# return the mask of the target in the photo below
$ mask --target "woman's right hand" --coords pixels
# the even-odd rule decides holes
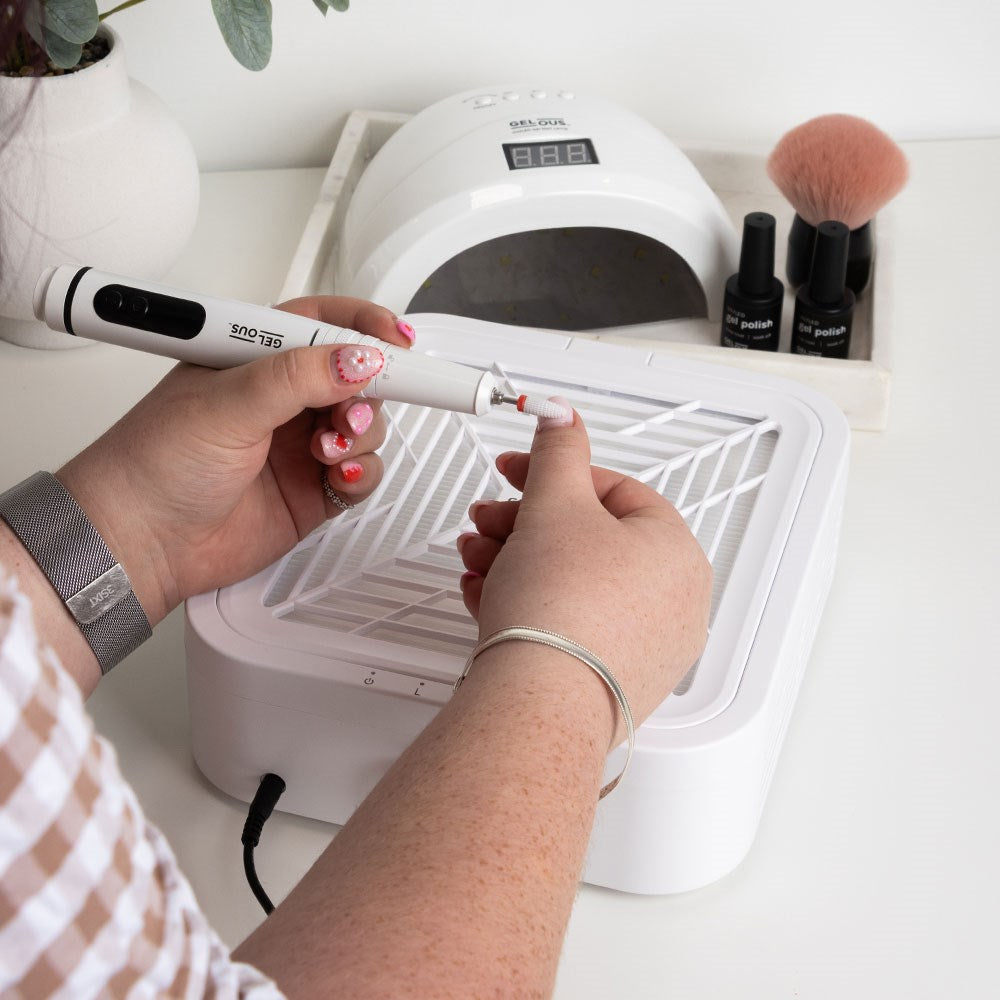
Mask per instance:
[[[530,453],[507,452],[497,458],[497,468],[523,496],[519,501],[480,501],[469,512],[478,531],[463,534],[457,541],[467,573],[461,578],[465,604],[479,622],[481,638],[505,626],[525,625],[557,632],[592,650],[608,665],[627,694],[637,726],[660,704],[701,654],[706,640],[711,593],[711,567],[678,511],[654,490],[625,475],[590,465],[589,439],[579,415],[574,412],[572,425],[541,419]],[[624,737],[620,722],[612,746]]]

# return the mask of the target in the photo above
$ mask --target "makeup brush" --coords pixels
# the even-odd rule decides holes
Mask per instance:
[[[846,114],[830,114],[814,118],[792,129],[778,142],[767,162],[767,174],[797,211],[789,234],[786,273],[790,286],[797,287],[809,280],[817,226],[828,219],[843,222],[850,229],[847,284],[858,296],[869,282],[874,245],[872,221],[879,210],[899,192],[908,178],[908,164],[902,151],[890,137],[866,120]]]

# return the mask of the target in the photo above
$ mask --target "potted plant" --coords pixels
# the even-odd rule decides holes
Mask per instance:
[[[12,75],[60,75],[64,72],[77,70],[92,62],[94,53],[87,48],[97,35],[100,25],[112,15],[145,2],[147,0],[125,0],[103,14],[98,11],[97,0],[22,0],[0,6],[0,21],[7,24],[9,45],[6,53],[0,52],[0,71]],[[271,0],[211,0],[213,11],[226,44],[240,63],[250,70],[262,70],[269,62],[271,51]],[[328,10],[343,11],[348,10],[349,0],[311,0],[315,7],[325,16]]]
[[[176,260],[193,230],[198,208],[198,169],[191,143],[164,106],[147,88],[127,76],[123,40],[106,22],[110,16],[147,0],[127,0],[100,14],[95,0],[0,0],[0,338],[31,347],[71,347],[82,341],[50,331],[33,319],[32,295],[37,278],[47,266],[74,261],[149,279],[161,276]],[[249,70],[264,69],[271,54],[271,0],[211,0],[217,22],[230,52]],[[348,0],[311,0],[320,11],[347,9]]]

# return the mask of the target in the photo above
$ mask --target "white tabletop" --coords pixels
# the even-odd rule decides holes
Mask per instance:
[[[995,290],[1000,272],[1000,140],[910,144],[912,178],[896,209],[893,396],[887,431],[855,433],[838,569],[753,849],[735,873],[705,889],[675,897],[639,897],[583,886],[571,922],[556,992],[560,1000],[599,998],[925,998],[998,996],[1000,978],[993,954],[1000,892],[1000,640],[994,572],[1000,561],[996,430],[1000,425],[1000,319]],[[180,612],[174,613],[134,657],[105,680],[89,705],[151,817],[166,832],[207,913],[225,941],[235,946],[263,917],[243,878],[240,843],[245,806],[212,788],[193,765],[189,746]],[[0,342],[3,489],[39,468],[54,469],[116,418],[169,368],[171,362],[102,345],[61,352],[30,351]],[[179,286],[258,301],[274,300],[323,175],[318,169],[204,175],[201,217],[193,241],[166,281]],[[328,843],[335,827],[275,813],[258,848],[258,872],[273,897],[282,897]]]

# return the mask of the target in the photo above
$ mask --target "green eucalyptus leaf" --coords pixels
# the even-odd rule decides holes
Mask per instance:
[[[330,0],[329,6],[339,12],[347,11],[349,7],[349,0]]]
[[[328,5],[325,0],[313,0],[314,5],[318,8],[325,18],[328,11]]]
[[[255,71],[263,69],[269,62],[272,45],[271,22],[271,5],[269,0],[212,0],[212,7],[224,39],[233,56],[246,68]]]
[[[45,50],[46,44],[45,35],[42,26],[41,0],[30,0],[24,11],[24,26],[28,33],[35,42]]]
[[[80,42],[68,40],[49,28],[48,22],[43,25],[43,20],[46,16],[42,0],[32,0],[25,9],[24,18],[24,26],[30,36],[44,51],[53,64],[66,70],[74,66],[80,61],[82,54],[82,46]]]
[[[62,69],[68,69],[77,65],[81,60],[83,48],[82,44],[69,41],[46,29],[44,33],[45,39],[45,49],[49,58],[53,64]]]
[[[69,42],[82,44],[91,40],[97,32],[99,25],[99,14],[96,0],[44,0],[44,25],[46,33],[55,35]]]

